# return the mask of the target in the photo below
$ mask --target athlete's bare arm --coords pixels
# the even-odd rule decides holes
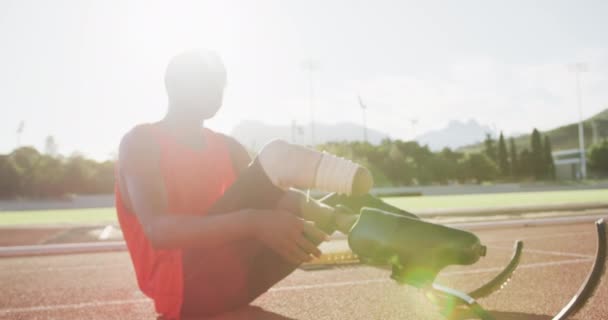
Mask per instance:
[[[233,168],[237,175],[244,171],[248,166],[251,163],[252,159],[244,146],[241,145],[237,140],[232,137],[226,135],[222,135],[225,140],[228,147],[233,164]]]
[[[213,248],[236,240],[255,238],[262,242],[293,263],[299,263],[310,260],[310,254],[320,255],[319,250],[303,234],[318,242],[324,240],[325,235],[289,212],[274,212],[266,214],[250,209],[236,211],[218,215],[199,216],[184,214],[168,214],[167,196],[159,164],[159,147],[146,131],[135,129],[126,135],[121,142],[119,154],[119,187],[129,209],[136,214],[148,238],[156,248],[181,248],[188,247]]]

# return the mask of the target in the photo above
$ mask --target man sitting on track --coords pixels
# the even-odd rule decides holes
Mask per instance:
[[[148,296],[154,300],[156,311],[166,319],[217,314],[246,305],[293,271],[300,264],[321,253],[316,246],[328,236],[306,220],[319,221],[331,208],[314,201],[307,201],[303,194],[289,188],[311,188],[344,194],[366,194],[372,186],[371,176],[366,169],[346,160],[277,140],[266,145],[252,162],[246,151],[236,140],[202,127],[203,121],[212,117],[221,107],[226,79],[226,74],[220,59],[212,53],[187,52],[174,57],[166,70],[165,83],[169,99],[167,115],[160,122],[138,125],[126,134],[121,141],[117,173],[116,194],[117,213],[134,267],[139,287]]]

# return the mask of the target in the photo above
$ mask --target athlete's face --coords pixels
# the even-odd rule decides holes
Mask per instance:
[[[166,85],[171,108],[190,119],[205,120],[214,116],[221,106],[223,101],[223,96],[226,80],[225,70],[218,57],[216,61],[203,60],[202,57],[195,55],[185,55],[177,57],[168,67],[166,79]]]
[[[203,76],[196,76],[189,78],[184,78],[181,84],[177,94],[172,96],[172,107],[178,108],[181,112],[190,117],[200,120],[205,120],[214,116],[222,105],[223,101],[224,83]]]

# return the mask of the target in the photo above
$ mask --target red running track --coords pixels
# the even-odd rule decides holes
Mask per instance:
[[[137,290],[131,266],[126,252],[11,258],[0,259],[0,319],[156,319],[151,302]],[[591,266],[595,247],[595,229],[593,223],[583,224],[488,230],[477,232],[489,247],[488,256],[475,265],[465,268],[451,268],[441,273],[440,282],[465,290],[473,288],[488,280],[506,264],[511,254],[512,244],[516,239],[524,240],[526,249],[520,266],[513,279],[505,289],[479,302],[499,319],[517,319],[544,320],[552,318],[579,288]],[[398,286],[388,278],[388,271],[362,266],[355,266],[313,271],[298,270],[256,301],[253,306],[218,318],[226,319],[442,319],[433,306],[414,288]],[[593,300],[582,311],[576,319],[608,319],[608,285],[602,284]]]

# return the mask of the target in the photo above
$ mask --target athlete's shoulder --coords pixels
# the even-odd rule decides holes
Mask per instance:
[[[244,147],[233,137],[223,133],[217,132],[213,132],[230,148],[237,148],[244,149]]]
[[[251,157],[249,153],[245,147],[233,137],[222,133],[217,133],[220,137],[225,143],[230,153],[235,169],[239,172],[246,168],[251,161]]]
[[[241,153],[247,153],[248,155],[247,149],[237,140],[233,137],[222,133],[216,133],[224,142],[229,149],[234,152]]]
[[[141,162],[138,160],[150,159],[150,157],[154,157],[158,152],[158,146],[154,138],[153,130],[155,125],[146,123],[137,125],[130,130],[122,137],[119,148],[119,162],[124,164],[132,162]]]
[[[131,147],[134,147],[138,145],[147,144],[151,143],[154,139],[154,133],[153,135],[154,128],[154,124],[146,123],[142,124],[139,124],[130,129],[129,131],[124,134],[121,140],[121,147],[124,145]]]

